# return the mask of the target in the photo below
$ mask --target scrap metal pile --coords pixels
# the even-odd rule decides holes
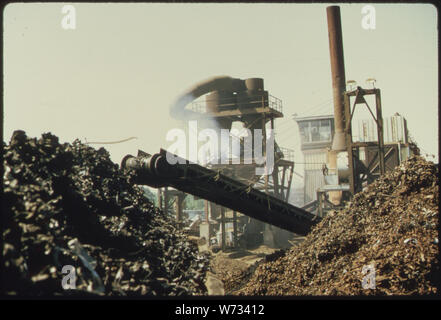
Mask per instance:
[[[199,255],[196,246],[187,241],[185,237],[175,226],[173,219],[157,209],[145,197],[142,189],[132,185],[126,175],[110,160],[108,152],[104,149],[95,150],[77,140],[71,144],[60,144],[57,137],[49,133],[43,134],[40,139],[28,138],[23,131],[15,131],[8,146],[3,142],[3,205],[2,210],[3,230],[2,293],[24,295],[93,295],[97,294],[114,295],[193,295],[206,294],[204,280],[209,261],[206,256]],[[71,271],[63,273],[63,266],[74,266],[76,289],[63,290],[63,280]],[[69,278],[66,283],[71,285],[73,280]]]
[[[366,190],[356,195],[344,209],[330,214],[319,223],[299,246],[293,247],[282,256],[274,261],[261,264],[251,278],[247,285],[236,293],[243,295],[403,295],[440,293],[440,273],[438,219],[439,202],[438,195],[438,167],[420,157],[413,157],[392,171],[368,186]]]
[[[248,264],[244,262],[237,259],[231,259],[225,258],[222,254],[218,254],[211,259],[210,271],[217,277],[222,281],[225,292],[227,295],[231,294],[234,290],[242,285],[245,280],[246,282],[252,272]]]

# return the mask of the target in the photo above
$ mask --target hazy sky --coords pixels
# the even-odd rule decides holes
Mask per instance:
[[[169,117],[169,107],[177,97],[194,84],[213,76],[224,75],[240,78],[264,77],[266,91],[283,100],[284,118],[275,121],[278,144],[296,150],[295,160],[302,162],[297,124],[291,119],[294,112],[301,116],[332,113],[332,90],[326,15],[327,4],[100,4],[73,3],[76,10],[76,30],[66,30],[61,27],[63,3],[27,4],[8,4],[4,11],[4,137],[7,142],[15,129],[25,130],[29,136],[38,136],[49,131],[59,136],[62,142],[71,142],[76,138],[91,141],[114,141],[134,136],[138,139],[119,144],[105,146],[117,164],[126,153],[136,154],[138,149],[153,153],[172,144],[165,140],[166,132],[183,124]],[[398,112],[407,119],[410,132],[424,152],[438,155],[438,83],[437,22],[436,7],[426,4],[376,4],[376,30],[364,30],[361,25],[363,4],[341,4],[346,80],[356,80],[360,86],[367,86],[364,80],[373,76],[382,92],[383,115],[387,117]],[[301,174],[304,169],[299,163],[294,169]]]

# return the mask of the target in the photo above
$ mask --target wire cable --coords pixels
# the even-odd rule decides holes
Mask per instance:
[[[86,140],[85,144],[116,144],[125,142],[130,140],[137,139],[137,137],[129,137],[129,138],[121,140],[108,142],[87,142],[87,139],[84,140]]]

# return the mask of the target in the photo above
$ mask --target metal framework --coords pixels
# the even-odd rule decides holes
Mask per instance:
[[[344,92],[345,124],[345,128],[346,144],[348,153],[349,171],[349,190],[352,195],[360,191],[361,191],[363,183],[372,181],[372,167],[379,167],[379,175],[383,175],[385,172],[385,153],[383,133],[383,123],[381,101],[380,89],[364,89],[360,87],[353,91]],[[377,155],[368,167],[364,166],[358,157],[358,150],[360,145],[354,144],[352,140],[352,128],[351,130],[352,119],[356,108],[358,104],[363,104],[366,106],[377,125],[378,142],[377,146]],[[375,106],[376,114],[373,113],[365,98],[368,95],[375,95]],[[350,97],[355,97],[353,105],[351,105]],[[359,176],[363,173],[363,177]]]

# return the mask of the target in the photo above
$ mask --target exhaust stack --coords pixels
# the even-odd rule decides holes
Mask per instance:
[[[332,80],[334,104],[334,113],[335,133],[333,138],[332,147],[332,151],[346,151],[346,145],[344,129],[345,122],[344,115],[344,103],[343,94],[346,88],[344,61],[343,46],[341,21],[340,10],[339,6],[329,6],[327,9],[327,14],[328,30],[330,53]]]

